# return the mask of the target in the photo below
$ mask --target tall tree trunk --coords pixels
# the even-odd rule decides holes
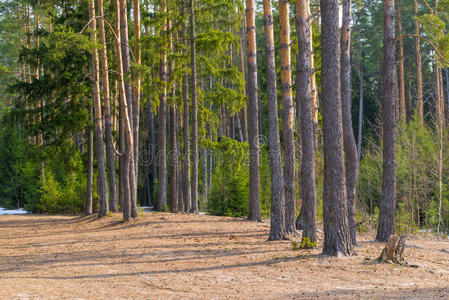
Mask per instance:
[[[178,160],[177,137],[177,112],[176,103],[172,103],[170,106],[170,154],[169,158],[170,172],[170,204],[171,212],[175,213],[178,212],[178,178],[177,174],[178,168]],[[175,64],[172,60],[169,65],[171,79],[172,83],[172,87],[171,98],[175,100],[176,94],[176,84],[174,70],[175,72]],[[173,53],[173,36],[171,33],[169,37],[170,52]],[[168,29],[171,30],[171,23],[169,19],[168,24]]]
[[[167,210],[167,165],[166,160],[167,126],[167,88],[166,88],[168,80],[167,75],[167,56],[166,49],[161,49],[160,72],[160,79],[161,83],[159,99],[160,102],[158,116],[158,149],[157,153],[158,161],[158,203],[157,208],[161,211]],[[166,1],[161,1],[161,13],[165,14],[167,10]],[[167,32],[167,19],[165,18],[162,30]]]
[[[339,22],[338,0],[321,0],[322,36],[322,60],[323,122],[324,154],[324,175],[323,198],[324,240],[323,254],[335,256],[346,256],[352,254],[352,245],[349,232],[345,177],[343,141],[342,110],[340,68],[340,62],[337,58],[340,50],[338,21]]]
[[[308,11],[309,4],[308,0],[296,1],[297,25],[298,47],[297,70],[297,93],[298,111],[301,111],[300,126],[300,137],[302,149],[301,175],[300,186],[302,201],[302,205],[300,217],[298,217],[297,225],[301,225],[303,232],[302,238],[304,246],[308,248],[312,248],[316,240],[316,193],[315,170],[314,120],[313,119],[313,104],[310,75],[311,71],[309,30],[311,30]],[[309,243],[305,243],[308,239]]]
[[[245,25],[245,21],[243,17],[242,22],[242,24],[240,28],[239,51],[239,70],[242,74],[243,79],[245,83],[245,93],[247,93],[247,83],[245,73],[244,50],[245,52],[244,46],[244,42],[245,36],[244,31]],[[248,123],[247,116],[247,104],[246,102],[242,110],[242,129],[243,139],[244,141],[248,141],[248,132],[247,121]]]
[[[102,79],[105,122],[105,131],[106,153],[106,160],[108,172],[109,192],[109,207],[111,211],[116,212],[118,211],[118,200],[116,179],[115,166],[115,159],[112,129],[112,121],[110,103],[109,77],[108,74],[108,64],[106,40],[105,28],[104,23],[105,23],[103,18],[99,18],[99,29],[100,41],[102,45],[101,54]],[[98,10],[99,16],[104,16],[103,0],[97,0]]]
[[[286,238],[285,223],[285,215],[284,211],[285,203],[284,180],[283,175],[281,153],[279,131],[277,95],[276,84],[275,54],[274,43],[272,5],[271,0],[263,0],[265,36],[266,64],[267,70],[267,92],[268,114],[269,138],[269,149],[271,177],[271,222],[269,240],[280,240]]]
[[[132,102],[132,123],[133,127],[134,157],[133,165],[134,169],[134,183],[133,190],[135,195],[137,196],[138,174],[139,142],[139,126],[140,108],[141,86],[141,79],[138,71],[133,81]],[[134,55],[135,63],[140,66],[141,62],[141,52],[140,41],[141,33],[140,10],[140,0],[133,0],[133,18],[134,26],[133,26],[135,46],[133,51]],[[136,196],[136,202],[132,204],[136,206],[135,210],[133,206],[132,213],[136,213],[135,218],[137,215],[137,198]]]
[[[398,32],[399,38],[399,84],[400,102],[399,100],[400,106],[400,119],[405,122],[407,118],[406,104],[405,97],[405,82],[404,59],[404,50],[402,33],[401,14],[401,10],[398,4],[397,13]]]
[[[407,82],[406,80],[407,85],[407,89],[406,108],[406,115],[407,117],[406,120],[408,124],[412,116],[412,105],[413,101],[412,96],[412,80],[411,69],[412,69],[411,65],[408,65],[407,70]]]
[[[125,74],[130,71],[130,54],[128,33],[127,10],[127,0],[120,0],[120,26],[121,48],[122,57],[123,73]],[[136,158],[134,154],[134,137],[132,138],[133,149],[127,149],[127,154],[129,157],[130,162],[129,169],[129,179],[130,201],[130,209],[131,217],[134,218],[137,216],[137,197],[135,188],[136,184],[135,168],[134,167]],[[128,112],[130,127],[131,125],[131,132],[133,128],[133,122],[132,118],[133,114],[132,95],[131,83],[128,81],[124,82],[125,86],[125,93],[127,100]]]
[[[356,244],[356,187],[358,171],[358,157],[357,148],[355,140],[352,122],[352,96],[351,73],[351,17],[352,13],[351,8],[351,0],[343,0],[343,17],[341,41],[341,86],[342,108],[343,131],[344,137],[344,148],[346,159],[346,186],[348,209],[348,223],[350,231],[351,240],[354,245]]]
[[[248,79],[247,83],[248,91],[248,132],[249,154],[250,163],[249,166],[249,207],[248,220],[261,221],[260,200],[260,181],[259,158],[260,151],[259,142],[259,114],[257,68],[256,28],[255,25],[255,13],[254,0],[246,0],[246,11],[247,49],[246,49],[248,69]]]
[[[445,74],[446,90],[446,110],[449,110],[449,68],[446,68],[445,70]]]
[[[207,148],[204,148],[203,151],[203,189],[202,193],[203,199],[203,203],[206,203],[207,199],[208,189],[208,179],[207,175],[208,171],[207,165],[208,161],[208,153]]]
[[[178,162],[177,136],[177,111],[175,105],[171,105],[170,108],[171,121],[170,128],[171,133],[170,138],[170,151],[171,153],[169,161],[170,167],[170,194],[171,212],[175,213],[178,212]]]
[[[98,174],[97,177],[97,186],[100,206],[99,217],[104,216],[109,212],[108,193],[105,165],[105,160],[103,135],[102,112],[99,79],[99,67],[98,50],[95,48],[92,52],[92,62],[93,60],[92,70],[94,102],[95,130],[96,147],[97,169]],[[91,41],[95,43],[97,41],[96,32],[96,17],[94,0],[89,0],[89,17],[91,21],[89,26],[91,30],[90,37]]]
[[[417,113],[422,123],[424,119],[423,96],[423,88],[422,69],[421,52],[420,37],[420,33],[419,22],[417,19],[419,11],[418,10],[419,6],[418,5],[418,0],[414,0],[415,25],[415,39],[416,61],[416,73],[417,95]]]
[[[157,164],[156,147],[156,143],[155,126],[153,109],[151,105],[151,103],[149,103],[149,131],[150,139],[149,150],[151,157],[151,175],[149,179],[150,191],[152,199],[152,203],[155,208],[157,205],[157,199],[154,199],[154,186],[155,178],[157,178]]]
[[[195,0],[190,0],[190,31],[191,53],[191,66],[192,104],[192,192],[192,199],[191,197],[192,206],[190,211],[193,213],[198,213],[198,146],[197,114],[197,76],[196,53],[195,30]]]
[[[310,78],[311,83],[312,101],[313,105],[312,108],[312,112],[314,123],[314,138],[315,148],[317,148],[317,142],[318,116],[318,108],[319,104],[318,93],[318,88],[316,82],[316,72],[314,62],[313,36],[312,17],[310,9],[310,4],[307,8],[307,12],[309,20],[309,43],[310,65],[311,70],[310,74],[311,80]]]
[[[92,211],[93,189],[93,175],[94,145],[93,147],[94,139],[94,134],[92,129],[89,129],[88,134],[88,163],[87,167],[88,175],[87,173],[86,204],[85,211],[86,215],[91,215],[93,211]],[[89,108],[89,113],[90,117],[91,125],[93,124],[93,108],[91,105]]]
[[[119,34],[115,40],[115,48],[117,63],[119,83],[120,105],[120,111],[125,142],[125,146],[122,153],[122,163],[121,178],[123,191],[121,193],[123,196],[123,209],[122,207],[124,220],[129,221],[131,218],[132,203],[135,199],[131,188],[134,186],[133,163],[133,138],[132,129],[128,105],[131,102],[126,93],[126,89],[124,77],[124,64],[122,60],[126,55],[123,55],[123,46],[121,38],[122,34]],[[126,18],[126,0],[115,0],[114,2],[116,19],[115,22],[115,31],[119,33],[121,27],[123,30],[122,14],[123,10],[120,9],[123,7],[125,12],[124,17]],[[125,35],[127,36],[127,31]]]
[[[396,133],[395,106],[395,84],[396,80],[394,71],[395,67],[395,13],[394,8],[395,4],[394,0],[384,0],[384,44],[383,75],[383,174],[382,197],[379,207],[379,214],[377,235],[375,240],[382,241],[387,241],[390,236],[395,233],[396,181],[396,143],[395,139]]]
[[[438,219],[438,225],[437,229],[438,237],[440,237],[440,230],[442,222],[442,215],[443,193],[443,160],[444,138],[445,123],[444,102],[444,94],[443,87],[442,74],[440,68],[436,65],[435,67],[437,83],[436,81],[436,99],[437,97],[436,105],[438,105],[438,111],[437,120],[438,124],[437,126],[439,137],[439,153],[438,168],[439,196]]]
[[[189,113],[188,92],[188,74],[186,70],[184,73],[182,85],[183,108],[184,110],[183,131],[184,145],[184,176],[183,180],[184,184],[183,196],[185,205],[183,210],[187,212],[191,210],[191,195],[190,166],[190,146],[189,131],[190,123],[189,119],[190,111]],[[185,23],[183,26],[183,35],[184,43],[187,44],[188,34],[187,26]],[[187,11],[187,0],[183,0],[183,15],[186,15]],[[184,54],[187,55],[187,50],[184,50]]]
[[[363,59],[361,62],[361,59],[358,53],[358,60],[359,82],[359,105],[358,134],[357,145],[358,159],[358,163],[357,168],[359,171],[360,167],[361,151],[362,147],[362,143],[363,123],[363,116],[364,94],[364,84],[363,63]]]
[[[129,201],[129,194],[126,194],[125,179],[129,177],[125,171],[125,164],[128,159],[126,155],[119,156],[119,211],[122,212],[124,211],[125,204],[124,200]],[[126,147],[125,130],[124,119],[122,116],[122,111],[120,108],[119,113],[119,150],[122,154],[126,152]],[[127,179],[128,184],[129,184],[129,179]],[[119,105],[121,109],[121,104],[119,104]],[[119,96],[120,98],[120,91]]]
[[[284,176],[285,210],[285,229],[287,234],[293,234],[296,228],[295,223],[295,217],[296,213],[295,208],[296,193],[295,188],[295,154],[294,131],[294,111],[292,95],[291,57],[289,11],[289,0],[282,0],[279,4],[280,17],[281,67],[282,116],[284,149]]]

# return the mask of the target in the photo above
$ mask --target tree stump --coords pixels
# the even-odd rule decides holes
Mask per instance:
[[[393,263],[402,265],[404,264],[404,260],[402,256],[406,245],[404,236],[390,235],[389,239],[378,260],[381,263]]]

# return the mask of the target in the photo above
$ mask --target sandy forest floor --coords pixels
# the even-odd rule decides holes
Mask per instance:
[[[373,236],[362,236],[356,249],[358,256],[338,259],[319,256],[321,249],[292,251],[291,241],[267,242],[269,223],[254,223],[239,219],[198,215],[154,213],[146,213],[142,218],[127,224],[121,224],[119,215],[98,220],[93,217],[28,216],[0,216],[0,299],[336,299],[449,299],[449,240],[441,241],[427,237],[409,237],[404,256],[409,263],[418,264],[418,268],[403,267],[387,264],[368,264],[366,258],[375,258],[380,254],[383,244],[371,242]],[[323,243],[321,233],[319,247]]]

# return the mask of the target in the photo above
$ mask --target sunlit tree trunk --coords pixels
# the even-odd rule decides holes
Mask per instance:
[[[295,231],[295,217],[296,213],[295,208],[296,193],[295,188],[295,154],[294,131],[294,111],[292,95],[291,57],[289,11],[289,0],[281,0],[279,4],[280,17],[281,67],[281,83],[282,113],[283,136],[284,144],[284,176],[285,210],[285,229],[287,234],[293,234]]]
[[[254,0],[246,0],[246,14],[247,46],[246,50],[248,70],[247,76],[248,76],[247,84],[248,90],[248,132],[249,154],[250,161],[249,168],[249,209],[248,220],[261,221],[260,202],[260,182],[259,159],[260,150],[259,145],[259,118],[257,70],[257,59],[256,36]]]
[[[311,248],[316,241],[316,193],[315,170],[314,120],[313,119],[313,104],[310,75],[311,71],[309,30],[311,30],[308,12],[309,0],[296,0],[298,49],[297,66],[297,101],[299,104],[297,108],[301,112],[300,125],[300,135],[302,150],[301,174],[300,187],[303,204],[302,205],[300,217],[298,217],[297,225],[301,225],[303,231],[302,240],[305,248]]]

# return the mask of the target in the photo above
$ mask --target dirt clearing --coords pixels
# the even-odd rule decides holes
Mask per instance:
[[[27,216],[0,216],[0,299],[327,299],[449,299],[449,241],[432,239],[428,237],[408,237],[404,256],[405,260],[420,267],[412,268],[388,264],[369,264],[365,259],[378,257],[384,245],[372,242],[373,235],[362,236],[356,249],[358,256],[338,259],[319,256],[321,249],[292,251],[291,241],[267,242],[269,223],[255,223],[240,219],[199,215],[158,213],[145,213],[143,217],[126,224],[121,223],[119,214],[98,220],[93,217]],[[319,235],[319,248],[322,243],[322,235]]]

